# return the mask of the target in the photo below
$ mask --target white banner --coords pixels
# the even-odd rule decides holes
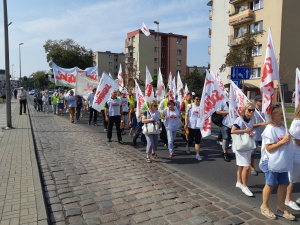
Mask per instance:
[[[296,74],[295,89],[295,110],[298,106],[300,101],[300,92],[299,94],[300,90],[300,72],[298,68],[296,70]]]
[[[76,85],[76,77],[78,68],[76,67],[68,69],[62,68],[58,66],[53,62],[52,63],[52,67],[54,75],[55,83],[55,84],[59,85],[68,86],[74,88]]]
[[[78,68],[78,72],[83,73],[85,73],[85,76],[90,79],[97,82],[98,84],[99,80],[98,69],[97,67],[89,67],[84,70]]]
[[[245,104],[246,103],[249,101],[247,97],[245,95],[240,88],[238,88],[236,84],[232,81],[230,81],[230,94],[229,99],[230,97],[229,112],[229,118],[230,124],[234,124],[234,121],[240,116],[242,116],[242,111]]]
[[[164,99],[165,93],[165,87],[163,79],[160,68],[159,67],[159,71],[157,80],[157,84],[156,97],[158,101],[160,101]]]
[[[91,78],[86,76],[86,71],[80,70],[78,70],[77,75],[77,80],[75,90],[76,95],[80,95],[84,97],[85,98],[87,98],[88,94],[92,92],[92,90],[98,86],[99,82],[98,80],[91,79]]]
[[[136,117],[138,121],[140,121],[142,117],[142,110],[145,105],[146,105],[146,101],[144,96],[137,82],[135,81],[136,100],[137,104],[136,111]]]
[[[179,71],[178,70],[177,79],[177,93],[178,97],[177,101],[178,100],[180,104],[180,106],[182,102],[184,97],[183,88],[184,88],[183,85],[180,75]]]
[[[100,112],[102,108],[109,98],[113,90],[118,90],[118,85],[115,80],[112,79],[108,74],[104,73],[103,73],[97,89],[96,92],[92,106],[92,108],[93,108],[99,112]]]

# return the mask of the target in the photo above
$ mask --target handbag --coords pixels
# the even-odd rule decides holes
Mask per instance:
[[[246,151],[251,150],[256,148],[256,144],[254,138],[250,137],[248,133],[245,133],[241,134],[231,134],[232,140],[235,147],[237,151]]]
[[[158,124],[155,122],[148,122],[150,123],[146,123],[142,126],[142,130],[143,134],[148,135],[153,134],[157,134],[159,130]]]

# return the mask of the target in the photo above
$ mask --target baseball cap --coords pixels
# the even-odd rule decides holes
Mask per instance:
[[[259,95],[255,97],[254,100],[255,102],[260,101],[262,101],[262,97],[263,96]]]

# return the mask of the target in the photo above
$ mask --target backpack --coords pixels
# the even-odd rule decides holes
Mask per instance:
[[[218,114],[215,112],[214,112],[211,117],[211,119],[212,123],[213,123],[218,126],[221,127],[222,125],[223,115],[219,114]]]

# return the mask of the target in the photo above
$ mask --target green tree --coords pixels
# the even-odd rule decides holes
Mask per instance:
[[[75,43],[72,39],[60,40],[50,40],[49,38],[43,46],[47,55],[47,62],[51,63],[52,61],[54,62],[59,66],[65,68],[71,68],[76,66],[82,69],[93,66],[93,51],[89,49],[89,50]]]
[[[46,71],[38,71],[34,73],[33,73],[28,80],[31,80],[29,81],[32,85],[33,83],[33,87],[39,89],[44,89],[48,88],[48,86],[52,83],[47,79],[46,78]]]
[[[194,70],[194,71],[183,78],[183,82],[184,84],[186,83],[188,87],[190,92],[195,92],[197,94],[201,95],[205,79],[205,76],[201,75],[197,69]]]

